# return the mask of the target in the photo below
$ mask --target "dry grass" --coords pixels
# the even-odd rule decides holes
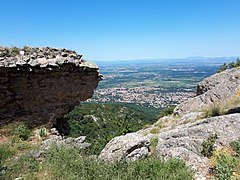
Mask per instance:
[[[206,117],[211,117],[220,116],[225,114],[225,108],[221,107],[223,106],[218,105],[214,105],[212,106],[211,106],[207,109],[205,110],[206,114]]]
[[[149,133],[154,134],[158,134],[160,132],[160,128],[159,127],[155,127],[149,131],[151,132]]]
[[[0,145],[5,143],[9,141],[13,138],[13,134],[14,130],[15,129],[22,123],[20,122],[14,122],[0,126]]]

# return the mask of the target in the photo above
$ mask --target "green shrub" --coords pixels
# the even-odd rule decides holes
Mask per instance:
[[[15,137],[20,138],[22,140],[26,140],[30,137],[31,133],[30,129],[24,124],[20,124],[14,131],[14,133]]]
[[[225,180],[230,179],[231,175],[232,177],[234,167],[237,165],[237,161],[235,157],[228,155],[220,155],[218,159],[217,158],[216,166],[214,168],[215,173],[217,178],[220,180]]]
[[[239,156],[240,154],[240,139],[237,140],[232,142],[231,141],[230,146],[234,149],[232,150],[236,151],[236,154],[237,152]]]
[[[158,119],[165,116],[170,115],[173,113],[176,106],[170,106],[166,108],[165,108],[162,110],[160,112],[158,116]]]
[[[234,61],[233,61],[227,64],[228,63],[225,63],[219,67],[218,71],[217,72],[219,73],[225,70],[234,68],[235,67],[239,67],[240,65],[240,60],[238,57],[235,63]]]
[[[156,137],[152,138],[150,140],[150,147],[151,155],[155,155],[156,147],[158,143],[158,138]]]
[[[215,151],[214,145],[217,138],[217,135],[215,134],[211,135],[210,135],[207,140],[203,141],[202,145],[202,149],[201,154],[206,157],[211,157],[213,154],[214,149]]]
[[[8,158],[12,156],[13,153],[10,149],[10,145],[8,144],[4,144],[0,146],[0,169],[2,168],[5,162]]]
[[[66,179],[89,179],[96,180],[100,179],[105,180],[114,179],[119,180],[140,179],[138,180],[149,179],[157,179],[161,180],[172,179],[182,179],[187,180],[193,179],[193,172],[187,167],[183,161],[175,159],[171,159],[166,162],[156,158],[157,157],[144,159],[132,162],[122,161],[114,163],[107,163],[99,161],[95,158],[90,156],[87,156],[80,151],[74,148],[60,147],[52,146],[45,154],[45,158],[39,161],[28,155],[23,155],[17,158],[13,158],[12,161],[7,163],[6,171],[0,171],[0,179],[13,179],[20,177],[23,179],[57,179],[61,180]],[[154,139],[154,143],[156,142]]]
[[[16,47],[12,47],[11,50],[11,56],[15,56],[19,54],[20,50],[20,49]]]
[[[219,73],[229,68],[228,67],[228,66],[225,62],[224,64],[220,66],[217,72]]]
[[[47,129],[44,127],[42,127],[39,132],[40,137],[46,137],[47,135]]]

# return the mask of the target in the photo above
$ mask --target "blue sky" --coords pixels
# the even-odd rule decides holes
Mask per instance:
[[[72,49],[83,55],[85,59],[96,60],[140,59],[147,58],[162,58],[177,57],[200,56],[240,56],[240,0],[64,0],[1,0],[0,13],[1,20],[0,37],[0,45],[5,46],[43,46],[64,47]]]

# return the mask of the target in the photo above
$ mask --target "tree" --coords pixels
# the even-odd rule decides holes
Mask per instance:
[[[240,65],[240,59],[238,58],[237,57],[236,63],[236,67],[239,67]]]
[[[236,65],[234,61],[233,61],[229,63],[228,66],[229,69],[236,67]]]
[[[219,72],[221,72],[227,69],[228,69],[228,67],[227,63],[223,63],[225,64],[221,65],[218,71]]]

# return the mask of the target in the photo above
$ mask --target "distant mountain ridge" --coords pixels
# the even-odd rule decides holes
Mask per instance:
[[[190,62],[201,63],[206,62],[217,63],[221,64],[225,62],[229,62],[234,60],[239,56],[223,57],[209,57],[191,56],[193,57],[179,58],[159,58],[153,59],[151,58],[139,59],[119,60],[107,60],[109,61],[103,60],[92,60],[95,62],[99,65],[116,64],[116,65],[127,64],[136,64],[155,63],[166,63],[185,62]]]

